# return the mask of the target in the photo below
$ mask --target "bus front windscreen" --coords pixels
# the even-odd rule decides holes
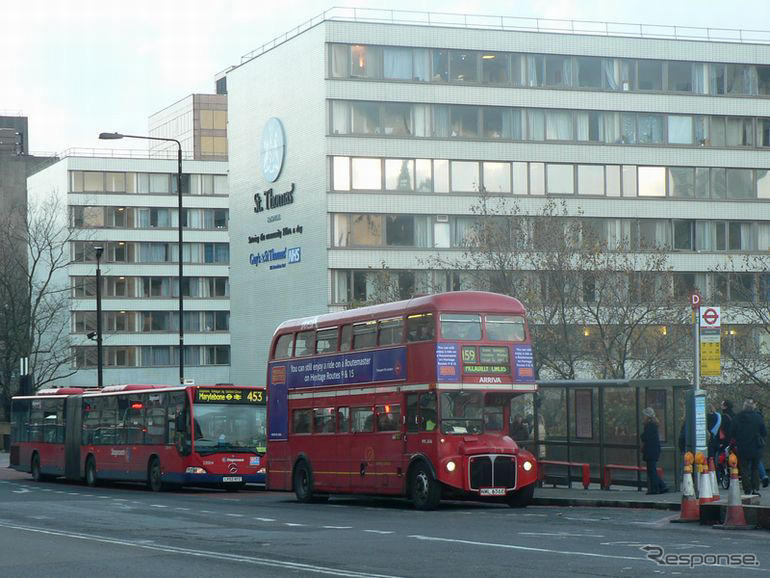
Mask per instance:
[[[207,390],[213,394],[204,396],[200,391],[196,392],[193,414],[194,450],[200,454],[208,454],[220,452],[246,452],[263,454],[266,449],[266,408],[261,391],[257,402],[255,397],[249,400],[245,394],[237,401],[232,398],[219,399],[221,390]]]

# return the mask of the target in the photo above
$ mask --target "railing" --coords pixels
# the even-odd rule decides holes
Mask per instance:
[[[684,40],[714,41],[743,43],[770,44],[770,31],[765,30],[644,24],[636,23],[536,18],[490,15],[351,7],[333,7],[287,31],[241,57],[241,64],[255,58],[327,20],[431,26],[550,33]],[[225,73],[226,69],[218,73],[218,77]]]
[[[21,117],[25,116],[21,110],[0,110],[0,117]]]
[[[173,160],[177,159],[177,149],[163,150],[127,149],[91,148],[69,148],[54,155],[60,158],[73,157],[86,157],[144,159],[152,159]],[[193,153],[183,151],[183,159],[188,160],[193,160]]]

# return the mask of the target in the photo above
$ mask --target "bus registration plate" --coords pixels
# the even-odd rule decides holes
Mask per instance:
[[[484,488],[480,488],[480,496],[504,496],[506,492],[505,493],[505,488],[501,487],[488,487]]]
[[[234,482],[242,482],[242,477],[240,476],[231,476],[227,477],[227,476],[222,478],[223,483]]]

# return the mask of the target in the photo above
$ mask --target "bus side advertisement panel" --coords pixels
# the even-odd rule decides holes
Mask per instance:
[[[269,440],[286,440],[288,433],[288,409],[287,388],[285,378],[285,366],[281,365],[275,366],[270,367],[271,377],[270,388],[268,398],[268,414]]]
[[[402,380],[406,379],[406,347],[399,347],[390,349],[333,355],[320,358],[294,359],[273,367],[274,372],[279,367],[285,367],[285,382],[288,389],[321,386],[343,385]]]
[[[535,379],[532,348],[530,344],[517,344],[512,346],[513,350],[513,355],[515,366],[515,377],[516,381],[533,382]]]

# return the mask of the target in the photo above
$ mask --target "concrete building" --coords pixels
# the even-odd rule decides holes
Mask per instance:
[[[596,33],[537,32],[534,22],[482,17],[446,18],[368,10],[365,21],[355,21],[355,14],[333,11],[250,54],[227,72],[229,111],[233,382],[250,383],[264,378],[269,341],[276,325],[288,318],[324,313],[370,296],[378,269],[387,265],[404,296],[423,290],[473,287],[474,274],[427,270],[424,262],[434,255],[459,255],[481,189],[517,200],[525,213],[536,214],[551,197],[564,201],[571,212],[593,220],[604,239],[627,239],[636,249],[658,243],[668,248],[682,299],[695,287],[707,297],[735,282],[759,289],[768,286],[764,272],[753,271],[728,282],[710,271],[730,256],[770,251],[770,46],[746,41],[709,41],[705,30],[691,32],[703,38],[676,39],[674,29],[635,27],[631,33],[602,26]]]
[[[58,194],[67,210],[61,217],[68,220],[73,237],[69,247],[71,261],[59,283],[70,287],[70,336],[74,368],[80,368],[66,383],[75,386],[96,385],[97,346],[87,335],[96,331],[95,272],[95,245],[105,249],[101,260],[104,364],[104,384],[145,383],[178,383],[178,218],[176,184],[177,172],[176,153],[154,152],[151,158],[127,158],[90,156],[75,150],[63,152],[59,161],[29,178],[30,199]],[[186,159],[183,164],[184,221],[184,282],[185,376],[200,384],[230,382],[228,199],[227,163]]]
[[[149,117],[149,136],[167,138],[174,138],[180,141],[183,151],[189,151],[195,160],[227,160],[227,94],[191,94]],[[151,157],[156,152],[177,150],[174,143],[154,141],[149,141]]]

